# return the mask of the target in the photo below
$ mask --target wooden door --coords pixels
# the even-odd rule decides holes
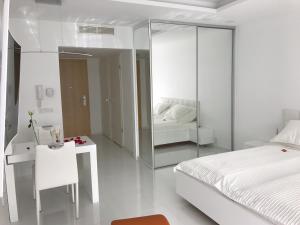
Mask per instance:
[[[119,59],[119,55],[117,54],[111,56],[111,83],[110,81],[111,89],[111,128],[112,140],[118,144],[122,146],[123,142],[123,130],[122,123],[123,125],[122,115],[122,111],[121,90],[121,81],[120,76],[121,78]]]
[[[60,76],[61,86],[62,108],[63,115],[64,137],[70,137],[86,135],[90,135],[91,132],[90,125],[89,94],[88,89],[88,82],[87,63],[85,59],[60,59]]]

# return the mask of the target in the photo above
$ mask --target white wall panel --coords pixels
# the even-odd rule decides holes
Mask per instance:
[[[133,45],[132,38],[132,27],[115,27],[115,35],[107,35],[81,34],[77,32],[77,23],[62,23],[54,21],[12,19],[10,22],[10,29],[12,34],[22,47],[22,52],[37,52],[35,53],[23,53],[21,61],[21,78],[20,85],[22,90],[20,90],[20,99],[19,130],[26,140],[31,138],[31,131],[24,128],[28,121],[27,115],[27,111],[35,109],[36,105],[34,85],[43,84],[51,86],[55,89],[55,96],[53,100],[49,100],[49,107],[54,107],[54,112],[46,115],[37,113],[36,117],[44,123],[61,123],[62,119],[62,115],[59,70],[59,62],[57,53],[44,53],[47,52],[57,52],[59,46],[79,47],[131,49]]]
[[[22,53],[21,58],[21,68],[19,96],[19,120],[18,131],[20,140],[33,140],[33,135],[32,130],[27,127],[29,119],[28,111],[34,111],[35,113],[34,117],[41,125],[52,124],[57,124],[62,126],[62,118],[61,95],[59,71],[59,59],[57,53]],[[45,97],[42,103],[42,107],[52,108],[53,112],[45,113],[38,113],[35,85],[42,85],[46,88],[49,87],[54,89],[54,96],[51,98]]]

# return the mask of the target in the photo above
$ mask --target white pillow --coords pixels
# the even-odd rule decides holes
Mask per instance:
[[[170,108],[171,105],[168,103],[157,103],[155,107],[154,108],[154,113],[155,115],[159,115],[166,111],[166,110]]]
[[[300,120],[292,120],[288,122],[288,123],[280,133],[272,139],[271,138],[271,142],[282,143],[290,144],[295,145],[299,145],[300,147]]]
[[[183,123],[188,123],[194,121],[196,118],[196,109],[192,108],[191,107],[191,111],[186,114],[180,118],[179,118],[178,122]]]
[[[188,107],[183,105],[177,104],[173,106],[165,113],[164,118],[166,120],[174,120],[178,121],[192,111],[193,109],[192,107]]]

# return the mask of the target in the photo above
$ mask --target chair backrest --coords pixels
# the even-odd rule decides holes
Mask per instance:
[[[78,172],[76,155],[75,144],[73,141],[64,144],[61,148],[55,149],[51,149],[46,145],[40,145],[36,147],[36,162],[35,169],[36,189],[39,190],[47,189],[62,186],[69,184],[73,184],[78,182]]]

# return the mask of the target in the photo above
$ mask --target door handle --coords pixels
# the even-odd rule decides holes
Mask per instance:
[[[85,95],[83,95],[81,101],[82,99],[82,104],[83,106],[87,106],[87,99]]]

